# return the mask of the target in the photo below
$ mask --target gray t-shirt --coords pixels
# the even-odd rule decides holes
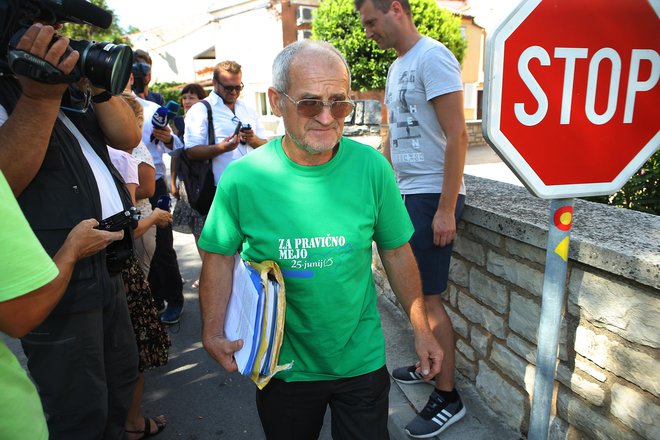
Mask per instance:
[[[446,137],[437,119],[436,113],[430,100],[440,95],[463,90],[460,65],[452,53],[442,44],[428,37],[422,37],[405,55],[399,58],[390,66],[385,91],[385,102],[389,112],[390,150],[398,184],[402,194],[441,193],[444,174],[444,163],[446,144]],[[465,188],[462,182],[460,192],[465,195]]]

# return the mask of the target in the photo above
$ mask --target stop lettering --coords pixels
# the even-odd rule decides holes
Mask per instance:
[[[660,145],[660,120],[657,116],[660,99],[660,14],[648,0],[533,0],[523,2],[489,38],[487,43],[486,102],[484,121],[484,134],[530,190],[540,196],[552,198],[612,193],[621,187]]]

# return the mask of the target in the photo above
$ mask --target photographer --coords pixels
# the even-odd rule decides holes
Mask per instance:
[[[155,103],[160,106],[164,106],[164,99],[160,93],[150,91],[148,87],[151,80],[152,59],[146,51],[139,49],[134,51],[134,61],[132,69],[134,80],[132,88],[138,97]]]
[[[0,79],[0,166],[28,221],[45,250],[53,257],[76,224],[87,218],[104,219],[130,207],[130,196],[116,170],[110,165],[106,145],[125,150],[135,147],[140,141],[140,132],[132,112],[124,101],[100,87],[91,87],[81,83],[67,85],[67,79],[50,83],[36,81],[27,76],[38,77],[39,68],[49,69],[67,78],[77,66],[80,53],[68,50],[69,39],[57,38],[54,26],[37,23],[30,26],[11,49],[8,38],[21,29],[21,22],[42,20],[41,15],[29,16],[29,12],[50,7],[50,23],[66,21],[81,23],[72,12],[60,13],[55,2],[2,0],[0,6],[6,12],[1,21],[0,61],[3,67]],[[124,436],[124,423],[137,374],[137,353],[121,278],[108,263],[131,251],[132,235],[130,228],[125,228],[120,247],[113,251],[103,250],[79,261],[74,267],[70,282],[60,302],[41,325],[21,339],[31,375],[37,384],[47,418],[50,439],[118,439]],[[49,65],[36,61],[22,74],[13,75],[7,66],[12,66],[10,57],[18,53],[25,60],[45,60]],[[78,99],[91,94],[91,103]]]

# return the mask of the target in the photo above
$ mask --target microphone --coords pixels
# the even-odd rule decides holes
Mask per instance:
[[[46,3],[54,9],[58,9],[64,13],[64,19],[76,23],[83,23],[99,27],[105,29],[109,28],[112,23],[112,14],[105,10],[85,0],[47,0]]]
[[[151,121],[154,128],[162,129],[166,127],[168,123],[168,108],[160,106],[153,115]],[[150,137],[150,141],[158,144],[158,140],[155,137],[153,132]]]
[[[169,120],[173,120],[177,115],[179,110],[179,105],[176,101],[172,100],[169,100],[165,106],[167,108],[168,112],[167,116]]]

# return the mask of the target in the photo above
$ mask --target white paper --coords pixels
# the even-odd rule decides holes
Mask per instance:
[[[240,257],[236,255],[233,277],[233,286],[225,317],[225,336],[232,341],[239,339],[243,339],[243,347],[234,354],[238,369],[243,374],[249,374],[251,355],[253,364],[255,352],[258,348],[260,337],[256,340],[256,348],[254,342],[255,331],[260,331],[260,325],[255,325],[259,314],[259,294],[252,281],[248,270]]]

